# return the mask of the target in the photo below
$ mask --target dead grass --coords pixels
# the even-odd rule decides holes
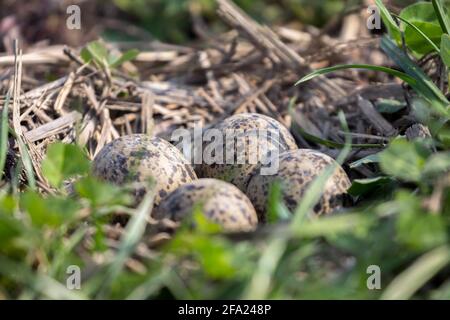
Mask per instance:
[[[302,75],[314,68],[348,62],[388,64],[379,51],[377,37],[369,34],[365,26],[364,14],[354,13],[345,16],[335,38],[309,27],[302,31],[287,27],[274,29],[258,24],[228,0],[219,0],[218,15],[232,28],[229,32],[216,36],[209,33],[198,19],[196,29],[202,41],[190,47],[170,45],[158,42],[149,43],[150,50],[141,52],[134,61],[125,63],[118,70],[100,69],[83,63],[79,56],[79,48],[52,46],[36,49],[30,48],[24,55],[18,47],[15,55],[0,56],[0,102],[1,106],[9,89],[13,94],[11,124],[16,136],[10,142],[10,147],[18,157],[23,159],[29,154],[38,187],[50,193],[51,189],[40,173],[40,164],[48,144],[58,140],[70,143],[76,142],[85,147],[91,159],[107,143],[122,135],[134,133],[147,133],[168,138],[174,129],[181,126],[191,128],[195,125],[208,126],[232,114],[246,112],[256,112],[268,115],[291,127],[294,123],[312,135],[339,143],[344,143],[344,136],[340,129],[336,111],[345,110],[355,144],[381,144],[396,133],[414,124],[407,114],[397,114],[387,121],[373,106],[378,98],[403,100],[406,91],[399,83],[382,75],[346,71],[333,78],[320,77],[305,86],[293,87],[294,82]],[[324,152],[336,156],[336,150],[315,144],[294,131],[300,147],[319,148]],[[348,160],[355,160],[379,150],[354,148]],[[367,168],[357,173],[365,177],[372,176]],[[118,46],[108,44],[110,50],[121,50]],[[49,76],[57,79],[48,81]],[[290,101],[293,108],[289,113]]]

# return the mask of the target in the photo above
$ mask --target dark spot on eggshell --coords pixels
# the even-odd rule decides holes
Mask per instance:
[[[258,214],[259,220],[264,221],[266,215],[268,192],[269,187],[276,181],[282,182],[282,188],[283,198],[289,210],[294,211],[303,197],[310,184],[328,165],[337,163],[329,156],[314,150],[304,149],[299,149],[281,153],[278,160],[279,164],[279,170],[275,175],[269,176],[264,176],[259,173],[252,176],[247,187],[246,194],[252,202]],[[336,170],[324,186],[323,190],[323,194],[318,204],[314,207],[314,211],[318,214],[328,214],[341,206],[343,197],[346,193],[351,184],[347,174],[339,165]]]
[[[234,164],[215,164],[209,165],[204,163],[198,166],[197,171],[201,178],[211,178],[222,179],[233,184],[238,187],[241,191],[245,192],[251,176],[254,175],[259,168],[259,163],[250,163],[250,158],[256,156],[249,153],[255,150],[262,151],[258,148],[251,147],[251,143],[256,143],[260,146],[259,140],[249,138],[258,130],[264,130],[268,133],[268,137],[278,137],[279,142],[272,139],[268,139],[267,145],[262,154],[256,155],[259,161],[265,157],[269,157],[275,150],[279,153],[289,150],[296,150],[297,146],[294,139],[289,130],[276,120],[262,114],[250,113],[241,113],[227,118],[212,127],[221,131],[224,135],[223,144],[223,149],[226,149],[226,143],[225,135],[228,130],[240,130],[238,136],[234,139],[242,143],[235,143],[234,158]],[[237,163],[238,154],[244,158],[244,163]],[[244,143],[245,140],[245,148],[241,148]]]
[[[161,200],[178,187],[184,183],[196,180],[196,176],[192,168],[179,150],[168,142],[158,137],[152,137],[142,134],[134,134],[121,137],[112,141],[103,147],[93,160],[93,174],[100,178],[120,185],[129,182],[146,182],[153,179],[155,186],[155,205],[158,205]],[[140,201],[146,192],[146,187],[139,187],[140,189],[135,192],[137,201]]]
[[[168,193],[164,190],[160,190],[159,193],[159,195],[161,199],[165,197],[167,194]]]
[[[159,219],[166,218],[179,221],[191,214],[198,205],[207,218],[216,223],[220,224],[225,232],[249,231],[253,230],[257,227],[258,220],[256,212],[250,201],[238,188],[231,184],[226,182],[214,179],[199,179],[181,186],[171,193],[164,199],[152,214],[154,218]],[[172,205],[177,202],[177,207]]]

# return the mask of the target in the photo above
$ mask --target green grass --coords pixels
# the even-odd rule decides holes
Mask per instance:
[[[214,298],[381,298],[402,297],[428,298],[439,293],[441,281],[431,290],[420,290],[433,276],[445,277],[448,273],[448,239],[450,208],[450,199],[444,198],[438,212],[431,212],[421,204],[429,198],[438,180],[425,177],[440,175],[450,167],[450,156],[448,152],[440,152],[439,166],[432,165],[433,171],[426,170],[428,161],[436,161],[419,141],[414,146],[404,140],[397,140],[379,156],[381,175],[388,176],[397,181],[398,188],[389,191],[377,190],[377,199],[364,202],[365,193],[357,194],[362,205],[337,215],[311,220],[307,218],[311,208],[320,195],[320,190],[328,171],[313,184],[294,216],[293,223],[289,224],[282,215],[272,221],[269,233],[264,237],[252,237],[238,242],[222,234],[199,213],[195,214],[197,229],[190,228],[188,223],[178,231],[173,239],[153,253],[151,257],[136,256],[135,246],[149,236],[144,232],[145,218],[150,209],[152,197],[148,196],[136,210],[128,209],[129,198],[118,199],[109,194],[127,194],[128,190],[95,181],[95,188],[88,188],[85,179],[94,180],[89,177],[76,181],[75,190],[82,191],[70,196],[44,196],[28,192],[22,195],[9,194],[5,188],[0,194],[0,291],[6,293],[8,298],[61,298],[65,299],[104,298],[192,298],[197,299]],[[116,250],[108,250],[108,239],[102,228],[116,212],[129,212],[131,217]],[[80,291],[67,290],[64,285],[67,278],[66,270],[69,265],[78,265],[83,272],[89,265],[90,273],[84,274]],[[382,269],[383,290],[367,290],[367,267],[376,264]],[[124,266],[130,256],[141,262],[145,272],[137,273]],[[93,266],[88,257],[104,257]],[[348,143],[340,158],[342,160],[350,148]],[[58,215],[60,205],[64,205],[64,215]],[[394,168],[408,168],[404,174]],[[283,206],[276,206],[274,210],[288,210]],[[350,265],[342,262],[352,256]],[[66,179],[74,173],[65,171]],[[369,183],[368,188],[377,187]],[[91,239],[88,247],[86,239]]]
[[[394,37],[383,40],[383,49],[402,71],[367,65],[339,66],[317,71],[305,77],[305,81],[317,75],[352,67],[388,72],[409,84],[430,115],[423,124],[433,128],[431,139],[408,141],[401,135],[394,138],[380,153],[347,165],[351,169],[367,165],[374,171],[374,177],[354,181],[350,191],[356,205],[337,214],[319,218],[311,218],[311,210],[320,197],[323,187],[333,167],[328,168],[313,182],[295,212],[289,212],[282,200],[280,185],[272,188],[269,204],[269,224],[256,233],[238,238],[223,234],[197,210],[181,226],[169,241],[160,247],[136,250],[141,244],[149,244],[155,230],[145,221],[153,203],[152,187],[139,206],[134,207],[129,186],[113,186],[92,178],[84,152],[74,145],[57,144],[50,146],[42,166],[43,173],[55,188],[55,194],[45,195],[27,188],[19,193],[17,179],[3,183],[0,192],[0,296],[9,299],[94,299],[98,298],[131,299],[169,298],[186,299],[345,299],[449,299],[450,295],[448,278],[450,274],[450,146],[445,138],[448,131],[449,107],[447,97],[419,67],[413,56],[414,48],[401,46]],[[82,273],[81,290],[69,290],[66,286],[68,266],[78,265]],[[119,213],[129,219],[120,237],[112,238],[106,228]],[[370,290],[367,285],[369,267],[374,265],[381,269],[381,290]],[[7,109],[4,105],[1,124],[0,163],[4,166]],[[332,146],[341,150],[337,162],[342,164],[354,145],[347,134],[345,143]],[[68,194],[62,182],[75,176],[74,193]],[[447,21],[441,14],[437,19],[445,38]],[[394,17],[383,7],[385,23],[395,23]],[[339,114],[343,130],[348,132],[344,114]],[[426,31],[414,33],[428,43]],[[448,48],[438,44],[442,60],[447,58],[443,53]],[[320,145],[329,142],[306,137]],[[435,4],[438,13],[443,10],[439,3]],[[390,26],[401,33],[404,29]],[[197,228],[191,228],[193,219]]]

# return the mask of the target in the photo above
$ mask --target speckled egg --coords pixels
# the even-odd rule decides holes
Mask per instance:
[[[130,182],[144,182],[149,179],[153,178],[156,184],[156,191],[154,203],[156,205],[171,192],[183,184],[191,182],[197,178],[195,172],[179,150],[167,141],[157,137],[152,137],[142,134],[132,134],[134,135],[123,136],[105,145],[93,160],[93,172],[95,176],[118,185]],[[139,186],[136,190],[137,199],[139,199],[144,195],[146,191],[145,187]]]
[[[231,232],[235,232],[250,231],[256,228],[258,221],[257,215],[253,206],[245,194],[232,184],[222,181],[214,179],[200,179],[190,183],[182,185],[168,196],[153,213],[153,217],[157,219],[167,218],[175,221],[179,221],[193,212],[197,205],[201,208],[203,213],[212,221],[222,226],[224,231]]]
[[[268,196],[270,187],[275,181],[279,181],[282,187],[284,200],[287,206],[291,211],[295,210],[300,200],[303,196],[311,181],[319,175],[329,165],[336,161],[327,155],[317,151],[308,149],[297,149],[299,150],[285,152],[279,156],[278,173],[274,175],[261,175],[257,173],[251,178],[246,192],[256,209],[261,220],[265,219]],[[327,214],[342,205],[343,196],[347,191],[351,184],[346,172],[339,165],[327,182],[323,190],[323,194],[319,202],[313,210],[318,214]]]
[[[225,150],[222,163],[212,162],[208,162],[203,159],[203,163],[196,167],[198,175],[203,178],[214,178],[223,180],[231,183],[238,187],[241,191],[245,192],[249,179],[257,168],[265,159],[289,150],[296,150],[297,146],[294,139],[289,130],[276,120],[264,115],[253,113],[243,113],[229,117],[215,125],[213,128],[222,131],[222,137],[221,141],[204,142],[202,149],[219,147],[220,150]],[[238,133],[234,144],[228,144],[226,136],[230,132]],[[226,159],[232,159],[231,162]]]

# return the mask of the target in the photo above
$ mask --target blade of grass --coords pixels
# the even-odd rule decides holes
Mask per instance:
[[[117,254],[113,262],[108,268],[105,276],[106,278],[102,285],[101,289],[99,291],[99,298],[104,297],[109,292],[112,282],[115,280],[122,270],[127,260],[133,253],[136,247],[143,235],[145,231],[147,218],[150,213],[153,206],[154,196],[154,184],[152,183],[148,192],[140,204],[127,224],[122,237]]]
[[[5,102],[3,107],[1,120],[0,125],[0,179],[1,179],[3,171],[4,171],[6,160],[8,149],[7,151],[8,145],[8,111],[10,99],[10,93],[8,92],[6,96]]]
[[[442,29],[445,33],[450,35],[450,18],[448,17],[448,13],[446,13],[441,1],[439,0],[432,0],[432,3],[436,13],[438,19]]]
[[[281,235],[278,234],[272,237],[268,246],[260,257],[257,269],[252,277],[250,283],[244,292],[243,299],[264,299],[268,297],[272,283],[273,275],[276,270],[283,255],[286,250],[288,241],[292,232],[288,232]],[[308,212],[310,212],[321,196],[323,191],[323,187],[336,168],[337,163],[326,168],[323,173],[316,178],[311,184],[296,211],[293,220],[290,225],[291,231],[298,230],[302,223]],[[342,163],[348,155],[351,149],[350,135],[346,135],[346,144],[338,158],[338,163]],[[343,128],[345,132],[349,132],[347,123],[343,112],[339,112],[339,116]]]
[[[324,171],[319,176],[314,179],[305,193],[304,196],[296,209],[291,225],[292,231],[299,230],[308,214],[312,211],[322,195],[324,190],[324,186],[328,180],[336,170],[337,166],[343,163],[351,150],[351,139],[350,135],[346,134],[346,141],[345,146],[340,153],[335,163],[326,167]],[[338,113],[344,131],[349,132],[348,126],[343,112],[342,111]]]
[[[72,252],[72,251],[79,242],[83,240],[83,238],[88,230],[87,227],[81,227],[73,233],[70,237],[67,242],[62,242],[60,248],[57,253],[50,266],[49,275],[54,277],[63,264],[68,254]]]
[[[444,63],[447,67],[448,68],[450,68],[450,36],[446,34],[443,34],[441,40],[441,48],[442,52],[441,53],[441,57]]]
[[[280,236],[278,235],[273,237],[259,259],[257,268],[251,279],[250,283],[244,293],[242,299],[246,300],[250,299],[254,299],[258,300],[267,299],[271,287],[273,275],[287,247],[287,235]]]
[[[349,65],[339,65],[331,67],[319,69],[305,76],[294,84],[297,85],[303,83],[321,75],[341,70],[350,69],[362,69],[367,70],[378,71],[386,73],[399,78],[404,81],[411,85],[416,84],[416,79],[409,75],[400,71],[386,67],[378,66],[363,64],[351,64]]]
[[[13,130],[10,130],[10,134],[16,139],[19,147],[19,151],[21,156],[21,162],[25,171],[27,178],[29,187],[33,190],[37,189],[36,188],[36,182],[34,174],[32,161],[27,148],[20,136]],[[19,172],[16,174],[20,174],[20,170]]]
[[[364,164],[375,163],[379,162],[379,154],[377,153],[375,153],[360,159],[349,164],[349,168],[353,169],[360,166]]]
[[[341,65],[317,70],[305,76],[296,83],[296,85],[307,81],[321,75],[340,70],[349,69],[363,69],[383,72],[399,78],[409,84],[417,93],[428,101],[437,113],[448,118],[450,117],[450,113],[448,109],[449,103],[445,96],[436,86],[428,76],[407,56],[392,41],[386,37],[384,37],[381,42],[381,46],[388,56],[396,62],[406,73],[385,67],[361,64]]]
[[[267,205],[268,210],[267,217],[267,222],[272,223],[281,220],[286,220],[290,219],[292,215],[288,209],[285,205],[283,201],[281,184],[278,182],[274,182],[271,186],[269,190],[269,195]]]
[[[22,161],[24,165],[25,171],[27,178],[29,186],[32,190],[36,190],[36,182],[34,174],[32,161],[27,148],[20,137],[18,137],[19,150],[21,150],[21,155]]]
[[[381,41],[381,48],[393,61],[411,77],[416,80],[412,82],[406,81],[416,92],[418,94],[430,102],[431,105],[437,113],[446,117],[450,117],[450,114],[448,109],[449,103],[445,96],[427,75],[421,70],[419,66],[415,63],[399,48],[387,37],[383,37]]]
[[[333,148],[337,148],[341,149],[345,147],[345,144],[321,138],[311,134],[301,128],[301,126],[295,120],[296,118],[294,112],[294,107],[296,99],[294,96],[289,102],[288,111],[291,116],[294,120],[292,126],[293,131],[297,131],[306,139],[312,142],[329,147]],[[352,144],[351,148],[352,147],[357,148],[375,148],[384,147],[384,144]]]
[[[24,143],[22,137],[22,129],[20,123],[20,96],[21,92],[22,70],[22,50],[19,50],[18,40],[16,39],[14,42],[14,74],[13,97],[13,126],[15,137],[18,143],[19,151],[21,160],[24,166],[25,172],[27,177],[28,183],[31,189],[36,189],[36,183],[33,168],[33,164],[26,145]]]
[[[381,0],[375,0],[375,2],[380,12],[381,17],[386,27],[391,38],[392,38],[398,42],[401,38],[401,32],[399,27],[389,11],[386,7]]]
[[[440,50],[438,46],[421,30],[418,27],[402,17],[398,15],[393,14],[393,16],[394,16],[409,26],[426,40],[433,48],[436,52],[440,54]]]
[[[162,268],[158,274],[153,274],[145,281],[134,289],[126,298],[126,300],[142,300],[147,299],[152,296],[160,290],[164,285],[170,275],[171,269],[169,268]]]
[[[361,214],[360,211],[356,213],[349,213],[336,215],[332,215],[319,219],[312,220],[305,223],[292,235],[298,239],[306,239],[304,238],[316,239],[320,237],[332,237],[341,234],[350,234],[367,233],[370,227],[377,222],[377,219],[373,216]]]
[[[165,285],[173,296],[174,296],[176,300],[192,300],[196,298],[195,291],[192,291],[183,280],[176,270],[173,268],[168,272],[168,276],[165,277]]]
[[[30,155],[26,146],[23,142],[22,138],[13,130],[9,133],[17,140],[17,144],[19,145],[20,160],[21,159],[20,163],[23,165],[23,169],[25,169],[25,173],[27,177],[28,182],[28,186],[33,190],[36,190],[36,180],[34,176],[33,165]],[[19,175],[20,171],[16,173]]]
[[[417,290],[418,290],[444,267],[450,263],[450,248],[446,246],[442,246],[434,249],[431,251],[423,255],[393,280],[385,290],[381,296],[381,299],[388,300],[393,300],[408,299],[412,297]]]
[[[23,164],[22,162],[18,162],[16,166],[15,165],[14,170],[11,170],[11,182],[10,180],[11,188],[11,192],[13,196],[17,199],[19,199],[20,195],[19,188],[20,173],[21,174],[23,168]]]
[[[329,147],[334,148],[341,149],[345,147],[345,143],[340,143],[326,139],[321,138],[313,135],[307,132],[301,128],[298,124],[294,123],[293,124],[293,129],[297,131],[306,139],[312,142]],[[383,144],[351,144],[352,149],[353,148],[378,148],[386,146]]]

